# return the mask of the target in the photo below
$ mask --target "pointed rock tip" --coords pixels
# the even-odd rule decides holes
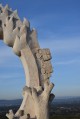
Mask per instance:
[[[14,16],[14,18],[20,19],[18,15],[18,14],[17,10],[14,10],[12,16]]]
[[[24,16],[24,19],[22,20],[27,21],[29,22]]]
[[[15,10],[14,11],[13,13],[18,13],[17,9]]]
[[[36,31],[36,29],[34,28],[31,29],[34,31]]]
[[[9,9],[9,5],[7,3],[5,7],[3,8],[8,9]]]
[[[30,23],[24,16],[23,23],[24,24],[28,27],[30,27]]]
[[[32,32],[38,33],[36,32],[38,31],[34,28],[32,28]]]

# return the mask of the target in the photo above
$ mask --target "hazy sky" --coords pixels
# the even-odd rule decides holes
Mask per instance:
[[[52,92],[54,93],[56,97],[61,96],[80,96],[80,0],[0,0],[0,2],[4,5],[9,4],[9,5],[13,10],[17,9],[20,17],[23,21],[23,17],[25,17],[29,20],[31,24],[31,28],[33,27],[37,29],[38,33],[38,37],[39,43],[42,48],[50,48],[53,57],[52,62],[54,68],[54,72],[52,75],[51,80],[55,85],[55,87]],[[25,77],[22,65],[19,59],[12,51],[12,49],[7,46],[1,41],[0,42],[0,99],[13,99],[20,98],[22,89],[24,87],[25,83]]]

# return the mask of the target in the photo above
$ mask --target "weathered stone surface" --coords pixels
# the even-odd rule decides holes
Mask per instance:
[[[14,119],[14,114],[12,110],[9,110],[9,113],[6,114],[7,118],[12,119]]]
[[[49,119],[48,106],[49,99],[52,100],[53,95],[50,99],[50,93],[54,85],[51,83],[50,83],[49,79],[53,70],[52,66],[50,61],[52,57],[49,49],[41,49],[38,42],[37,37],[37,33],[35,29],[30,30],[30,24],[29,22],[25,17],[23,21],[21,21],[18,15],[17,10],[13,11],[7,4],[4,8],[1,4],[0,7],[0,39],[4,41],[4,43],[11,47],[16,55],[19,56],[24,68],[26,79],[26,85],[24,89],[23,90],[23,101],[19,109],[15,115],[11,109],[8,114],[5,115],[10,119]]]

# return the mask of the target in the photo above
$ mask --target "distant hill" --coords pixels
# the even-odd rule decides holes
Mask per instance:
[[[55,98],[53,101],[54,104],[80,104],[80,97],[57,97],[59,98]]]
[[[17,99],[15,100],[0,100],[0,106],[9,106],[20,105],[22,101],[22,99]]]
[[[52,103],[55,104],[78,104],[76,105],[80,104],[80,97],[57,97],[59,98],[55,98]],[[15,100],[0,100],[0,107],[5,106],[17,106],[21,105],[22,99],[17,99]]]

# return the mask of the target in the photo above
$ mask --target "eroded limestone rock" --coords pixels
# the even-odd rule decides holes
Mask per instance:
[[[49,49],[41,49],[38,42],[37,37],[37,33],[35,29],[30,30],[30,24],[29,22],[25,17],[23,21],[21,21],[18,15],[17,10],[13,11],[12,10],[8,5],[4,6],[0,5],[0,39],[4,41],[5,44],[11,47],[12,47],[13,51],[20,59],[23,65],[26,77],[26,85],[24,89],[23,90],[23,101],[19,109],[15,115],[11,109],[8,114],[5,115],[10,119],[49,119],[48,109],[49,99],[51,102],[54,97],[54,95],[50,95],[52,89],[54,85],[51,83],[50,83],[49,79],[53,70],[52,66],[50,61],[52,57]]]

